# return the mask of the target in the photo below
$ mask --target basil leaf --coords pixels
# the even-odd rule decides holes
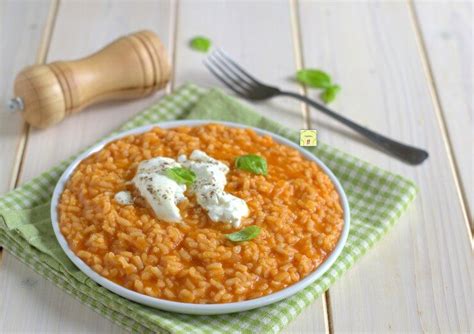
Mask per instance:
[[[341,89],[339,85],[334,85],[330,87],[325,89],[321,94],[320,96],[323,101],[327,104],[331,102],[335,99],[337,94]]]
[[[235,164],[236,168],[253,173],[259,175],[267,175],[267,164],[266,160],[262,157],[255,155],[250,154],[248,155],[244,155],[239,157],[235,160]]]
[[[198,37],[194,37],[190,42],[190,44],[191,48],[197,51],[207,53],[210,48],[212,43],[211,43],[210,39],[207,38],[202,36],[196,36]]]
[[[302,69],[297,72],[296,76],[296,80],[311,87],[318,88],[328,88],[332,85],[332,81],[330,76],[326,73],[320,70],[316,69]]]
[[[189,185],[193,184],[196,178],[196,176],[194,172],[188,169],[179,167],[175,167],[166,170],[166,176],[173,180],[179,184],[184,184]]]
[[[242,230],[229,234],[225,234],[226,238],[234,242],[238,242],[247,241],[251,240],[255,238],[259,235],[261,231],[261,227],[254,225],[252,225],[247,227]]]

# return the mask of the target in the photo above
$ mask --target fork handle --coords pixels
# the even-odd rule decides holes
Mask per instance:
[[[396,141],[375,132],[352,121],[338,114],[319,103],[306,97],[306,96],[291,92],[284,91],[280,91],[280,95],[290,96],[306,103],[327,115],[339,121],[355,131],[366,137],[368,139],[382,148],[389,153],[410,164],[417,165],[422,163],[429,156],[428,152],[422,149],[407,145]]]

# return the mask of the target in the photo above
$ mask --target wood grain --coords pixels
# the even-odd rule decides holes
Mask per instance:
[[[301,21],[303,54],[305,66],[326,69],[343,88],[332,108],[367,126],[399,140],[428,149],[431,157],[420,167],[407,166],[370,147],[364,140],[311,109],[312,124],[320,133],[321,140],[380,166],[414,180],[420,191],[415,202],[389,235],[344,277],[330,289],[334,331],[370,331],[375,332],[400,331],[472,331],[473,291],[473,258],[468,235],[445,145],[439,126],[425,73],[408,5],[403,2],[319,2],[301,1],[299,5]],[[317,92],[311,90],[309,95],[317,98]]]
[[[194,82],[205,87],[223,87],[223,84],[213,77],[203,64],[204,54],[192,50],[188,45],[190,40],[197,35],[203,35],[211,38],[214,48],[221,48],[252,74],[263,81],[273,84],[285,89],[297,90],[298,86],[293,82],[292,78],[296,70],[296,61],[293,50],[293,38],[291,28],[290,5],[285,1],[240,2],[236,1],[191,1],[185,0],[180,2],[176,62],[176,86],[185,82]],[[255,104],[256,108],[264,115],[283,123],[290,127],[297,129],[304,127],[304,120],[301,116],[300,104],[288,98],[283,97],[277,99]]]
[[[90,310],[78,300],[57,288],[57,287],[34,272],[7,252],[2,266],[6,269],[0,271],[1,298],[0,303],[0,333],[125,333],[122,329],[107,320],[97,313]]]
[[[188,47],[189,40],[197,35],[204,35],[211,39],[214,47],[223,49],[250,72],[262,80],[290,90],[298,90],[298,86],[290,79],[296,71],[296,60],[294,55],[289,2],[280,1],[258,2],[216,1],[185,1],[180,1],[177,35],[176,64],[176,85],[189,81],[204,86],[212,86],[223,87],[208,71],[202,64],[203,55],[194,51]],[[253,104],[252,107],[268,117],[295,129],[300,129],[305,127],[304,119],[298,102],[282,98],[259,104]],[[284,331],[288,333],[323,332],[327,330],[325,316],[324,301],[321,297]]]
[[[416,19],[421,31],[421,35],[424,51],[428,54],[427,63],[430,77],[433,81],[434,97],[441,106],[441,121],[446,123],[450,148],[453,152],[455,167],[460,177],[460,190],[466,205],[467,214],[470,221],[470,228],[474,228],[473,214],[474,202],[474,124],[473,85],[474,69],[473,65],[474,49],[473,33],[474,7],[473,3],[468,1],[435,2],[417,1],[414,4]]]
[[[78,302],[21,264],[7,252],[0,273],[0,333],[12,328],[19,332],[87,332],[91,333],[120,332],[121,329]],[[155,30],[170,51],[174,48],[169,36],[172,23],[172,8],[169,1],[150,2],[146,1],[124,2],[100,1],[86,4],[66,1],[60,4],[47,61],[79,58],[91,53],[120,36],[137,30],[148,29]],[[21,182],[27,181],[66,158],[84,148],[119,126],[132,116],[161,97],[163,92],[148,98],[125,103],[103,104],[78,114],[73,115],[57,126],[46,130],[35,130],[31,131],[24,161]],[[28,287],[19,283],[23,281],[35,281],[35,294],[29,298]]]
[[[0,37],[1,43],[0,62],[0,150],[2,157],[0,167],[0,195],[11,189],[15,182],[23,148],[24,130],[24,124],[20,114],[7,110],[6,102],[13,97],[13,82],[17,72],[27,65],[37,63],[39,50],[42,39],[42,34],[46,27],[51,2],[49,0],[32,2],[20,1],[0,1]]]

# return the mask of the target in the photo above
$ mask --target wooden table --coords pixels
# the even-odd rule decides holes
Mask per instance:
[[[281,98],[253,106],[260,112],[295,129],[316,128],[320,133],[320,140],[356,155],[372,163],[415,180],[420,190],[418,197],[391,232],[325,294],[293,322],[284,332],[291,333],[365,331],[376,332],[398,331],[474,331],[472,224],[473,196],[473,8],[470,2],[424,1],[250,1],[83,1],[38,0],[29,2],[4,0],[0,2],[1,52],[0,93],[2,102],[11,97],[13,76],[25,65],[80,57],[97,49],[120,35],[145,28],[155,30],[167,45],[174,63],[174,78],[166,91],[140,101],[102,105],[69,118],[57,126],[40,132],[25,124],[18,113],[9,113],[3,105],[0,110],[0,194],[13,189],[90,144],[186,81],[206,86],[219,85],[202,65],[202,55],[189,49],[188,40],[198,34],[209,36],[216,45],[224,48],[260,78],[288,89],[301,90],[291,79],[297,69],[304,67],[317,67],[328,71],[342,87],[342,92],[332,107],[348,117],[401,141],[428,149],[431,157],[421,167],[408,166],[381,153],[362,138],[318,113],[292,100]],[[0,268],[0,332],[123,332],[120,328],[95,313],[23,265],[4,250]],[[316,98],[318,92],[311,90],[303,93]]]

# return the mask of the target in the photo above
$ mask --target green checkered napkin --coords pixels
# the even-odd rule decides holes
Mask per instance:
[[[49,217],[49,201],[57,179],[73,158],[63,162],[0,199],[0,244],[37,272],[99,313],[123,327],[134,332],[211,333],[223,332],[262,333],[278,332],[324,292],[339,277],[359,259],[395,222],[415,196],[416,188],[412,182],[371,165],[324,144],[310,150],[331,168],[346,191],[351,206],[351,228],[347,243],[341,255],[329,271],[312,285],[290,298],[266,307],[236,314],[213,316],[196,316],[168,313],[134,303],[110,292],[89,279],[72,264],[61,250],[54,236]],[[298,142],[298,133],[263,117],[217,90],[208,91],[192,85],[185,85],[154,106],[143,112],[124,125],[120,130],[130,129],[138,126],[163,121],[188,118],[233,121],[266,129]]]

